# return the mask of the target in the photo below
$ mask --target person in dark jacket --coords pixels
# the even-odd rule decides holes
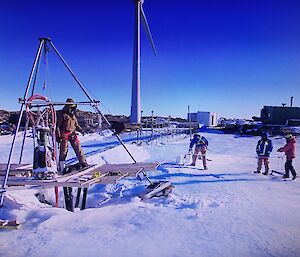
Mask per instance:
[[[203,165],[204,169],[207,169],[206,153],[208,145],[208,142],[206,138],[198,134],[194,134],[193,138],[190,143],[189,148],[189,152],[192,152],[192,149],[195,144],[195,150],[192,158],[192,162],[191,165],[194,166],[196,165],[197,157],[198,157],[198,153],[201,152],[202,162],[203,160]]]
[[[286,140],[286,144],[285,146],[278,149],[277,151],[280,152],[284,152],[286,156],[285,169],[285,176],[284,174],[283,178],[289,178],[289,173],[291,170],[291,173],[293,177],[292,179],[294,180],[295,179],[297,175],[295,170],[292,164],[293,159],[296,157],[295,154],[295,149],[296,141],[295,137],[290,134],[289,134],[285,136]]]
[[[59,156],[60,166],[63,170],[64,163],[67,156],[68,150],[68,143],[69,141],[80,163],[81,167],[86,167],[87,165],[86,158],[84,153],[82,149],[78,138],[75,132],[78,131],[84,136],[84,132],[78,123],[75,113],[77,106],[76,104],[66,104],[62,110],[57,111],[56,137],[57,142],[60,144],[60,152]],[[66,102],[68,103],[72,103],[75,101],[69,97]]]
[[[265,170],[264,175],[267,175],[269,171],[269,156],[273,149],[272,141],[269,138],[268,140],[267,133],[262,131],[261,138],[258,142],[256,147],[256,151],[258,158],[257,167],[257,171],[256,169],[255,173],[260,173],[261,171],[262,165],[264,162]]]

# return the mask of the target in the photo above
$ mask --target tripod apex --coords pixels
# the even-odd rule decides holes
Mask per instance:
[[[43,41],[41,40],[47,41],[51,41],[51,38],[46,38],[42,37],[38,39],[40,40],[38,41]]]

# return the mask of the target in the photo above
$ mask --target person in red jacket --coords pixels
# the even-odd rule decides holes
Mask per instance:
[[[68,98],[65,102],[70,103],[65,105],[62,110],[57,110],[56,136],[56,140],[60,145],[59,147],[60,151],[59,158],[61,169],[63,170],[64,165],[68,152],[68,143],[70,143],[79,161],[80,166],[83,168],[88,166],[85,155],[82,149],[80,142],[76,133],[77,131],[84,135],[84,131],[80,126],[76,117],[76,113],[77,105],[72,103],[76,102],[72,98]]]
[[[285,170],[285,176],[284,174],[283,178],[289,178],[289,172],[290,170],[293,177],[292,179],[293,181],[296,177],[296,172],[292,164],[292,162],[295,157],[295,146],[296,142],[295,137],[294,137],[290,134],[289,134],[285,136],[287,142],[285,146],[278,149],[277,151],[280,152],[285,152],[286,157]]]

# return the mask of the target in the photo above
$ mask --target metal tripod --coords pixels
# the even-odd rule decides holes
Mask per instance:
[[[0,190],[0,207],[3,207],[5,188],[6,190],[9,173],[11,167],[12,155],[13,155],[15,146],[17,133],[19,132],[21,122],[24,111],[25,105],[26,107],[29,90],[32,84],[33,78],[37,71],[38,67],[38,63],[43,49],[47,49],[48,52],[51,47],[63,63],[64,65],[78,84],[80,88],[86,96],[90,102],[80,102],[83,104],[88,104],[92,106],[96,113],[98,113],[111,129],[111,124],[107,119],[102,113],[98,107],[99,101],[92,99],[83,85],[76,76],[57,49],[52,42],[50,38],[39,38],[39,45],[33,64],[27,84],[23,98],[20,101],[21,106],[20,109],[20,114],[14,135],[10,151],[7,165],[2,187]],[[123,142],[119,135],[115,133],[115,135],[130,157],[135,164],[136,161]],[[56,105],[67,104],[69,103],[53,103],[49,102],[49,104]],[[75,104],[81,104],[80,103]]]

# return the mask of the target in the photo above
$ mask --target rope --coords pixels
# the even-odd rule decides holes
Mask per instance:
[[[48,61],[47,52],[49,52],[49,48],[47,46],[45,42],[44,49],[44,77],[43,90],[45,90],[47,86],[47,71]]]
[[[52,116],[52,144],[54,151],[54,156],[58,163],[57,149],[56,144],[56,125],[57,119],[56,112],[53,105],[51,105],[50,108]]]
[[[34,76],[33,85],[32,89],[31,96],[33,96],[35,88],[37,76],[40,64],[41,56],[42,55],[39,55],[36,68]]]
[[[284,156],[278,156],[277,159],[278,157],[277,168],[278,166],[278,171],[282,169],[283,170],[284,170],[283,167]]]

